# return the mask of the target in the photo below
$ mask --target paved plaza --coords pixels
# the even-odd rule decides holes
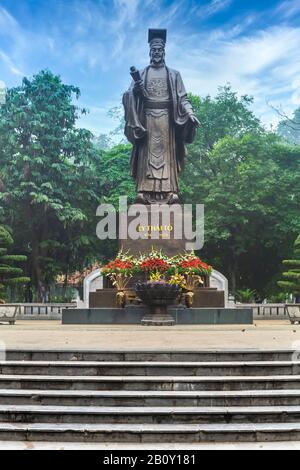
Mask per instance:
[[[151,327],[131,325],[61,325],[60,321],[19,321],[14,325],[0,324],[0,340],[6,349],[82,349],[114,350],[131,349],[153,349],[158,350],[183,349],[188,350],[215,349],[283,349],[300,350],[300,325],[292,325],[287,321],[275,320],[265,320],[255,321],[253,325],[238,326],[230,325],[198,325],[163,327]]]

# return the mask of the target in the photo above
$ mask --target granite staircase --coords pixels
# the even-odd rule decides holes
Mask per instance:
[[[300,441],[300,362],[291,351],[175,351],[167,352],[139,351],[135,352],[81,351],[8,351],[5,360],[0,361],[0,440],[23,441],[155,443],[245,442],[284,441]]]

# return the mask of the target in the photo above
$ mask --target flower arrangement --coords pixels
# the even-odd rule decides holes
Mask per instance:
[[[137,265],[142,272],[146,272],[150,277],[154,275],[158,276],[159,280],[163,274],[165,274],[171,267],[171,259],[162,253],[162,251],[157,251],[152,249],[150,253],[146,255],[141,255],[137,261]]]
[[[135,258],[134,257],[120,251],[115,259],[111,261],[106,265],[102,269],[102,273],[106,276],[111,280],[113,285],[120,291],[124,290],[127,286],[129,281],[134,273],[138,271]]]
[[[193,251],[192,252],[183,254],[178,256],[176,260],[177,268],[179,273],[194,275],[198,276],[205,275],[210,275],[212,270],[211,266],[204,262],[198,257],[197,257]]]
[[[186,305],[191,306],[192,304],[193,292],[196,286],[203,284],[202,276],[211,274],[212,267],[203,261],[192,252],[187,252],[174,257],[169,257],[162,252],[152,249],[150,253],[141,255],[138,257],[130,256],[126,253],[119,252],[116,258],[102,268],[103,274],[110,278],[114,286],[118,289],[117,300],[118,304],[125,306],[126,300],[126,295],[124,292],[130,280],[134,274],[146,274],[150,283],[177,285],[186,293]]]
[[[192,276],[198,279],[201,284],[201,276],[206,275],[211,275],[212,267],[203,261],[192,252],[187,252],[174,257],[169,257],[162,252],[152,249],[150,253],[141,255],[138,257],[130,256],[126,253],[119,252],[117,257],[102,268],[103,274],[111,278],[120,275],[129,278],[138,273],[146,273],[150,281],[157,281],[170,278],[173,284],[175,279],[183,283],[183,279],[187,280],[187,276]]]

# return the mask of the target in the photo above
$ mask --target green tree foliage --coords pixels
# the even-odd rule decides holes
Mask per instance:
[[[245,303],[254,303],[255,301],[256,296],[256,292],[248,288],[244,288],[246,289],[241,289],[236,291],[236,295],[235,297],[238,302]]]
[[[45,70],[29,80],[24,78],[21,86],[8,91],[6,104],[0,107],[0,222],[12,227],[18,252],[27,254],[26,270],[39,300],[45,299],[47,290],[58,274],[63,274],[67,283],[68,276],[97,260],[105,260],[114,256],[117,249],[116,241],[99,241],[96,237],[96,208],[100,202],[118,204],[118,197],[127,195],[129,204],[135,200],[135,190],[129,167],[131,146],[126,144],[112,146],[123,126],[122,116],[116,108],[111,114],[120,120],[120,126],[109,136],[101,135],[97,140],[87,131],[76,127],[77,117],[87,111],[77,108],[74,103],[79,94],[78,87],[63,84],[60,78]],[[228,85],[219,89],[216,98],[190,96],[196,113],[201,123],[195,142],[189,146],[186,167],[180,182],[182,202],[205,204],[205,245],[201,254],[229,278],[231,291],[246,289],[255,290],[258,299],[270,294],[275,295],[282,257],[288,257],[291,244],[300,231],[300,146],[288,144],[275,134],[266,132],[251,110],[252,98],[248,96],[239,97]]]
[[[133,203],[136,195],[134,182],[130,174],[130,164],[131,146],[129,145],[120,144],[105,152],[102,152],[101,159],[101,171],[99,174],[100,192],[102,196],[101,198],[102,202],[108,202],[114,204],[117,208],[119,203],[119,196],[128,196],[128,203]]]
[[[295,296],[297,302],[300,302],[300,234],[296,240],[294,244],[294,254],[293,259],[285,260],[283,261],[283,265],[287,267],[288,271],[283,272],[282,276],[284,280],[278,281],[278,285],[286,292]]]
[[[288,148],[280,144],[275,136],[246,135],[239,138],[228,137],[219,141],[209,155],[209,159],[212,176],[200,178],[195,192],[199,197],[198,201],[205,204],[206,241],[205,250],[206,256],[213,257],[213,261],[230,278],[232,291],[238,287],[247,287],[261,290],[265,282],[272,277],[272,273],[278,272],[280,261],[278,247],[283,247],[287,251],[287,245],[300,227],[299,207],[300,203],[300,171],[294,173],[283,167],[287,158]],[[296,157],[300,162],[300,148]]]
[[[27,261],[27,257],[22,255],[18,255],[8,254],[8,249],[14,243],[13,239],[11,235],[5,227],[0,225],[0,301],[4,300],[6,293],[8,287],[14,287],[23,285],[29,282],[31,280],[27,277],[23,276],[23,269],[16,266],[18,263]]]
[[[249,108],[252,100],[248,97],[239,98],[229,87],[224,87],[215,99],[208,97],[203,100],[197,97],[191,97],[197,116],[202,124],[196,140],[188,149],[189,154],[185,171],[181,179],[181,189],[184,202],[205,204],[205,244],[202,255],[229,277],[232,292],[245,288],[255,289],[260,297],[264,297],[277,286],[273,279],[279,271],[281,261],[279,253],[287,253],[292,239],[299,233],[300,223],[300,147],[292,147],[283,143],[278,136],[264,130]]]
[[[201,149],[204,153],[212,149],[215,143],[227,136],[237,137],[247,133],[257,132],[261,129],[260,122],[249,108],[253,102],[253,98],[247,95],[240,97],[232,90],[230,85],[218,88],[218,93],[215,98],[208,96],[203,99],[197,96],[190,95],[190,99],[197,115],[201,120],[201,127],[198,129],[196,142],[190,148],[197,148],[198,152]]]
[[[0,193],[1,204],[5,209],[5,218],[14,229],[17,244],[28,254],[28,272],[37,291],[39,300],[45,300],[47,287],[55,278],[57,274],[63,272],[67,274],[84,261],[88,251],[95,243],[94,229],[91,231],[92,216],[96,211],[98,197],[94,171],[99,157],[92,143],[92,134],[87,130],[76,128],[75,124],[79,114],[86,112],[74,106],[73,99],[79,97],[79,89],[62,83],[61,79],[48,71],[42,71],[31,80],[24,78],[21,86],[8,90],[6,104],[0,108],[0,158],[2,175]]]
[[[278,125],[277,130],[278,135],[282,136],[288,143],[298,145],[300,144],[300,108],[299,108],[295,110],[291,119],[287,117],[280,121]]]

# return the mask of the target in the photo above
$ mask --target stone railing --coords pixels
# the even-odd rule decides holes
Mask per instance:
[[[4,304],[8,306],[19,306],[19,312],[16,318],[18,320],[60,320],[62,317],[62,309],[73,308],[77,307],[76,301],[71,303],[16,303]],[[236,308],[252,308],[255,319],[269,320],[284,319],[288,320],[288,316],[285,308],[285,304],[238,304],[235,305]]]
[[[62,309],[72,308],[76,308],[77,305],[75,301],[71,303],[14,303],[4,304],[7,306],[15,306],[19,307],[19,312],[16,318],[18,320],[43,320],[62,319]]]
[[[253,315],[255,319],[269,319],[273,320],[278,319],[288,319],[287,313],[285,308],[285,304],[281,303],[282,304],[241,304],[237,303],[236,308],[253,308]]]

